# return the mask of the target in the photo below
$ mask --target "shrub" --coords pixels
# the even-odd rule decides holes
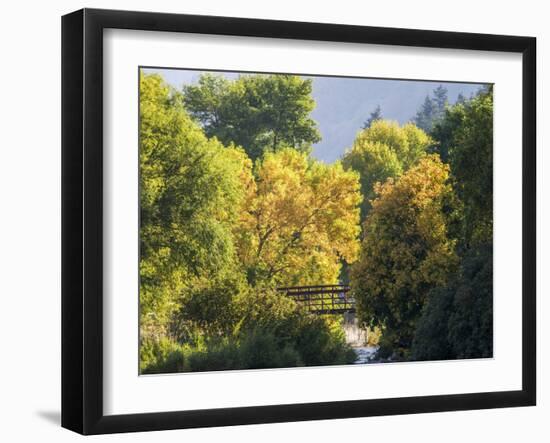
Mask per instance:
[[[142,340],[140,351],[140,373],[143,374],[178,372],[182,370],[184,361],[183,356],[184,347],[166,338],[162,338],[158,340]]]
[[[272,289],[253,289],[240,287],[235,295],[237,285],[232,281],[217,286],[215,290],[198,290],[191,294],[178,317],[180,323],[174,336],[185,345],[167,339],[142,341],[141,356],[141,373],[213,371],[218,370],[272,368],[353,363],[357,357],[346,341],[340,318],[335,316],[318,316],[301,309],[294,301]]]
[[[198,348],[189,349],[186,355],[183,370],[187,372],[206,371],[223,370],[238,369],[240,366],[240,351],[236,342],[229,340],[223,340],[216,343],[209,343],[203,348]]]
[[[241,362],[243,367],[252,369],[290,367],[302,366],[300,355],[290,344],[282,345],[272,333],[261,331],[257,331],[245,337],[241,344]]]
[[[195,346],[181,345],[166,339],[156,342],[144,342],[142,346],[141,373],[147,374],[156,373],[210,371],[221,370],[276,368],[315,365],[344,364],[353,363],[356,358],[354,351],[347,345],[339,320],[329,317],[320,317],[300,312],[296,312],[278,324],[271,324],[272,329],[242,329],[236,336],[222,338],[214,336]]]
[[[238,317],[238,307],[234,301],[240,294],[246,294],[248,290],[243,276],[236,272],[213,279],[205,278],[197,280],[192,287],[182,292],[180,299],[181,305],[175,316],[175,336],[181,341],[191,342],[193,334],[199,329],[205,336],[226,336],[230,334]]]
[[[314,365],[321,365],[353,363],[356,359],[356,355],[349,345],[346,344],[344,331],[341,326],[341,320],[332,317],[324,316],[323,317],[306,314],[299,318],[297,328],[293,338],[296,342],[296,347],[305,365],[309,366]]]

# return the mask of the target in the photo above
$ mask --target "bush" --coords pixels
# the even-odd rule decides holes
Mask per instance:
[[[190,372],[236,369],[240,367],[240,351],[237,343],[229,340],[223,340],[216,343],[211,343],[202,348],[194,348],[189,350],[184,357],[184,362],[183,371]]]
[[[140,348],[140,373],[143,374],[178,372],[183,369],[183,355],[184,347],[166,338],[162,338],[158,340],[142,340]]]
[[[356,357],[355,353],[345,341],[345,335],[341,325],[341,320],[334,317],[324,316],[323,317],[306,314],[298,318],[298,323],[293,340],[295,340],[296,348],[300,354],[305,366],[354,363]]]
[[[218,286],[215,290],[194,291],[180,312],[178,330],[174,336],[185,345],[167,339],[142,341],[140,366],[142,373],[215,371],[220,370],[273,368],[354,363],[356,354],[346,342],[340,318],[335,316],[317,316],[303,310],[292,300],[271,289],[242,289],[235,295],[236,284],[231,282]]]
[[[247,293],[248,289],[242,276],[235,272],[231,275],[224,275],[212,280],[207,278],[196,281],[194,286],[183,292],[180,301],[181,305],[175,316],[174,336],[181,341],[192,342],[193,334],[198,330],[208,336],[225,336],[230,335],[238,316],[235,300],[240,294]]]
[[[259,331],[245,337],[241,344],[241,359],[242,367],[251,369],[270,368],[294,367],[303,365],[301,361],[299,353],[289,344],[281,345],[275,336],[269,332]]]
[[[238,334],[242,331],[252,331],[256,330],[275,331],[285,334],[285,330],[281,330],[281,326],[286,324],[289,319],[296,315],[298,308],[294,300],[282,295],[274,289],[268,288],[256,288],[241,292],[235,300],[236,309],[239,319],[235,326],[234,334]]]
[[[241,299],[242,311],[242,319],[238,328],[240,333],[254,336],[260,331],[273,337],[280,351],[291,356],[293,350],[298,353],[297,363],[308,366],[319,365],[353,363],[357,356],[346,342],[341,318],[336,316],[320,316],[311,314],[301,309],[293,300],[269,289],[252,291]],[[285,363],[285,367],[298,365]]]
[[[195,346],[177,344],[166,339],[156,342],[144,342],[142,346],[141,374],[180,372],[191,372],[225,370],[275,368],[353,363],[356,358],[355,352],[346,343],[339,321],[333,318],[324,318],[304,313],[295,313],[271,329],[240,330],[238,335],[227,338],[213,337]]]

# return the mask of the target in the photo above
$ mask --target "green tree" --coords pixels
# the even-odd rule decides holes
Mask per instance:
[[[462,100],[446,110],[445,115],[434,127],[432,134],[436,140],[436,151],[449,162],[458,203],[452,237],[457,238],[457,250],[461,257],[461,265],[458,274],[446,285],[440,286],[431,291],[416,329],[412,352],[413,359],[483,358],[492,356],[492,299],[493,261],[492,246],[492,203],[493,199],[492,184],[492,132],[493,110],[492,87],[479,90],[478,95],[468,100]]]
[[[455,187],[458,198],[463,202],[464,208],[463,239],[465,248],[479,244],[492,243],[493,223],[493,98],[492,87],[482,92],[464,105],[463,109],[458,109],[456,119],[460,121],[458,127],[452,131],[450,138],[451,142],[449,149],[449,162],[455,181]]]
[[[360,173],[361,189],[364,198],[361,208],[361,218],[363,221],[371,207],[371,201],[375,196],[374,186],[378,182],[384,182],[387,178],[399,176],[423,157],[433,142],[426,133],[411,123],[401,126],[396,122],[384,120],[376,120],[369,127],[358,134],[351,149],[346,152],[343,159],[343,164],[346,169],[352,169]]]
[[[394,350],[401,348],[407,351],[411,346],[417,322],[430,289],[445,284],[449,275],[456,267],[458,259],[454,251],[455,244],[447,235],[445,208],[453,192],[448,182],[449,168],[434,154],[425,157],[396,180],[390,178],[383,184],[376,185],[377,198],[372,202],[373,206],[364,224],[364,236],[359,260],[352,268],[351,286],[356,299],[359,318],[370,327],[381,327],[383,336]]]
[[[373,122],[378,120],[382,120],[383,118],[380,105],[377,105],[373,112],[371,112],[369,117],[365,122],[363,125],[362,129],[367,129],[371,126]]]
[[[468,252],[457,275],[448,286],[436,288],[429,295],[416,329],[412,350],[412,357],[417,360],[426,360],[460,358],[487,358],[493,356],[493,311],[492,306],[493,284],[493,257],[491,245],[483,245]]]
[[[264,151],[275,151],[284,147],[291,147],[308,153],[312,144],[321,140],[315,121],[309,117],[315,106],[315,102],[312,97],[312,80],[292,75],[243,75],[235,80],[228,80],[218,75],[202,74],[197,85],[184,86],[184,99],[187,110],[202,126],[208,137],[216,137],[226,145],[233,143],[243,147],[252,160],[262,156]]]
[[[205,275],[213,278],[227,272],[234,266],[236,256],[232,236],[232,231],[245,196],[245,185],[243,178],[251,167],[250,161],[240,149],[223,147],[217,140],[206,138],[201,129],[188,115],[183,106],[182,96],[173,91],[156,75],[142,75],[140,79],[140,304],[142,334],[159,336],[167,333],[167,326],[177,306],[178,299],[183,291]]]
[[[432,99],[427,94],[423,103],[413,119],[413,122],[420,128],[427,132],[431,130],[434,117],[435,113],[435,107]]]
[[[432,92],[433,96],[427,95],[423,103],[413,119],[414,123],[429,134],[435,123],[441,119],[445,112],[445,110],[448,104],[447,89],[440,85]]]
[[[432,151],[438,154],[442,160],[447,163],[449,162],[449,151],[455,144],[454,138],[457,130],[459,129],[463,122],[465,117],[465,109],[466,101],[458,102],[447,109],[443,118],[434,124],[431,134],[435,141]]]
[[[440,85],[433,91],[433,101],[435,106],[436,114],[436,118],[438,119],[442,117],[448,104],[448,93],[446,88]]]
[[[449,162],[457,195],[464,207],[462,226],[460,236],[462,249],[466,249],[478,243],[487,243],[492,241],[493,191],[493,99],[492,88],[488,87],[482,90],[473,98],[462,103],[458,103],[447,109],[444,117],[436,124],[432,133],[437,142],[435,151],[439,153],[442,159]]]

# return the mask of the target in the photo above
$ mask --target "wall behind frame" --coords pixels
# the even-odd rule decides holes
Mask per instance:
[[[378,2],[355,2],[351,0],[332,2],[280,0],[273,2],[207,0],[177,3],[166,0],[148,1],[141,0],[81,1],[55,0],[51,2],[25,1],[7,3],[3,9],[4,24],[1,28],[2,53],[0,109],[1,132],[0,193],[2,208],[0,223],[0,254],[2,298],[0,388],[0,412],[3,418],[0,434],[3,440],[13,442],[25,441],[70,442],[84,438],[59,427],[60,405],[60,16],[83,7],[220,15],[412,28],[537,36],[538,40],[538,61],[539,227],[550,222],[550,186],[542,173],[550,174],[550,161],[541,148],[547,130],[541,122],[550,121],[550,88],[543,88],[542,78],[550,74],[550,34],[542,1],[526,0],[520,3],[463,1],[448,8],[433,0]],[[539,377],[538,407],[297,423],[93,437],[95,441],[174,442],[182,440],[208,442],[272,442],[310,440],[325,442],[361,440],[431,442],[496,441],[500,442],[549,441],[550,388],[544,377]],[[540,276],[550,265],[550,235],[539,228],[539,294],[550,293],[550,278],[548,272]],[[539,321],[539,375],[548,372],[550,354],[547,343],[550,339],[550,322]],[[550,307],[549,302],[539,297],[539,320]]]

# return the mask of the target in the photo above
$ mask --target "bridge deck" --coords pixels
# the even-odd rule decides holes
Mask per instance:
[[[316,314],[338,314],[348,312],[355,312],[355,299],[348,295],[350,287],[346,285],[318,285],[314,286],[284,287],[277,288],[277,290],[292,298],[299,304],[303,306],[310,312]]]

